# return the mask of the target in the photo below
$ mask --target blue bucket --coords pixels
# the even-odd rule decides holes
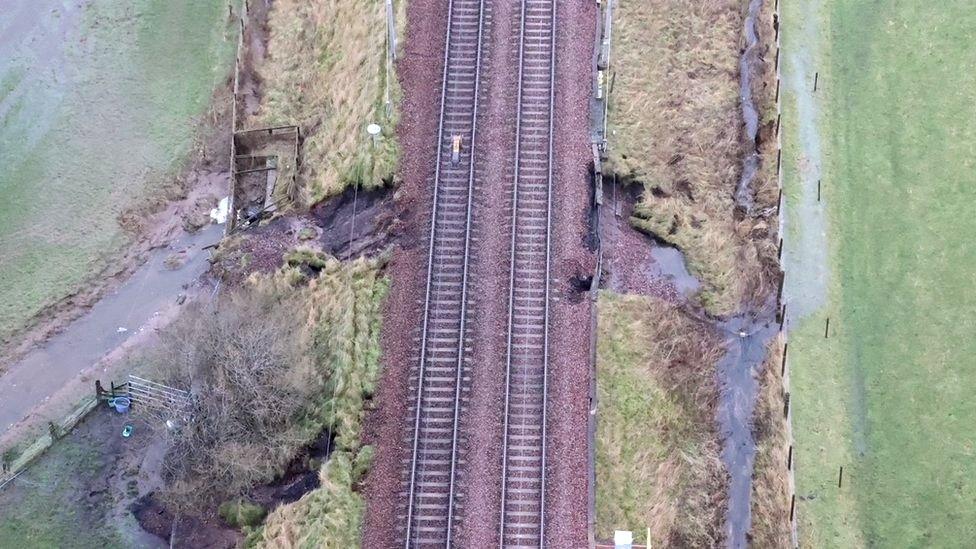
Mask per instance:
[[[126,413],[129,409],[131,401],[128,397],[116,397],[109,400],[109,405],[115,408],[118,413]]]

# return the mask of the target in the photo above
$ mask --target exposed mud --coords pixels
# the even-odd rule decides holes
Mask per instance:
[[[343,193],[312,208],[311,213],[320,234],[318,241],[326,252],[340,259],[345,259],[374,254],[387,246],[394,235],[395,221],[393,194],[390,188],[382,188],[370,190],[360,190],[356,188],[347,188]]]
[[[54,525],[38,524],[38,531],[63,528],[70,539],[60,539],[62,547],[123,546],[143,549],[167,547],[162,541],[141,529],[133,519],[128,507],[138,499],[139,492],[155,485],[159,479],[154,470],[156,451],[150,427],[130,416],[117,414],[105,408],[99,408],[92,412],[69,434],[0,492],[0,516],[15,523],[25,521],[43,521],[55,516]],[[124,438],[119,435],[126,423],[135,427],[131,438]],[[55,540],[41,538],[29,546],[55,546]]]
[[[603,195],[604,204],[600,209],[600,239],[603,256],[601,284],[619,293],[631,293],[656,296],[674,303],[683,303],[691,299],[700,287],[700,282],[688,270],[682,253],[675,248],[662,243],[633,227],[630,221],[634,206],[638,203],[642,190],[640,184],[618,185],[610,178],[604,182]]]
[[[256,115],[260,107],[261,93],[261,81],[258,69],[265,58],[267,52],[269,39],[268,14],[273,0],[248,1],[248,19],[246,24],[242,43],[243,47],[239,60],[239,73],[237,97],[238,101],[238,116],[243,119]],[[239,126],[247,127],[246,123]]]
[[[163,503],[154,490],[141,496],[131,507],[131,512],[143,530],[170,544],[171,547],[194,548],[201,547],[229,549],[240,546],[243,536],[240,531],[229,526],[220,519],[215,508],[203,513],[176,514]],[[305,494],[321,486],[319,466],[328,456],[329,450],[335,445],[329,444],[329,433],[324,431],[319,438],[293,458],[282,476],[269,484],[254,487],[241,497],[248,501],[257,504],[270,511],[279,505],[295,502]]]
[[[252,273],[270,274],[282,266],[286,253],[297,248],[307,248],[324,252],[341,260],[354,259],[362,256],[371,257],[381,253],[397,243],[399,224],[392,189],[384,188],[365,191],[348,187],[343,193],[315,205],[308,214],[291,214],[277,217],[239,231],[221,243],[215,258],[214,274],[227,284],[238,285]]]

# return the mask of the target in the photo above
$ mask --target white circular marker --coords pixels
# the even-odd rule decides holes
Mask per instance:
[[[372,123],[367,126],[367,133],[372,136],[375,136],[381,133],[381,128],[378,124]]]

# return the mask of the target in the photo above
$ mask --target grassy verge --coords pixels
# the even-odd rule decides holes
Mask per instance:
[[[320,275],[313,283],[309,322],[316,326],[314,337],[317,362],[330,379],[324,394],[330,397],[319,407],[323,425],[334,433],[335,445],[333,452],[320,470],[321,486],[295,502],[278,507],[268,516],[263,527],[251,536],[250,543],[262,547],[352,547],[360,545],[361,525],[365,502],[357,490],[357,484],[369,467],[373,454],[372,447],[360,444],[360,431],[366,408],[379,380],[380,369],[379,350],[380,307],[387,290],[387,280],[379,277],[375,263],[360,260],[344,265],[329,259]]]
[[[646,527],[651,529],[651,542],[656,546],[709,547],[721,540],[727,477],[719,458],[720,446],[714,418],[718,391],[712,370],[721,353],[721,340],[662,300],[643,296],[626,296],[605,292],[600,295],[599,308],[597,380],[599,409],[596,443],[596,527],[598,539],[611,539],[614,529],[629,529],[637,533],[637,541],[644,541]]]
[[[751,544],[755,547],[789,547],[792,543],[790,525],[790,501],[788,460],[789,444],[784,404],[782,369],[783,338],[777,337],[772,342],[759,380],[761,389],[754,415],[754,434],[756,449],[751,499],[752,517],[752,527],[750,533]]]
[[[621,178],[641,182],[646,190],[631,219],[635,226],[684,251],[690,268],[704,283],[701,299],[711,312],[725,314],[735,311],[746,296],[762,291],[760,256],[776,252],[767,245],[751,241],[753,236],[768,233],[768,226],[759,220],[735,220],[732,194],[741,171],[739,83],[739,47],[743,29],[742,2],[734,0],[701,3],[687,0],[622,1],[614,12],[613,79],[609,111],[610,166]],[[775,166],[766,166],[759,180],[760,202],[769,201],[770,171]],[[769,24],[772,17],[767,13],[762,20]]]
[[[964,69],[973,59],[968,33],[976,23],[976,14],[965,1],[869,5],[851,0],[833,0],[822,7],[818,42],[829,50],[820,64],[818,102],[825,116],[820,134],[825,145],[824,183],[830,252],[830,279],[825,305],[794,329],[790,340],[793,380],[801,536],[809,547],[964,547],[976,538],[976,449],[972,426],[976,415],[971,396],[976,384],[976,372],[968,365],[976,349],[973,338],[976,298],[971,290],[976,254],[968,238],[976,229],[971,206],[976,198],[976,179],[969,165],[976,134],[971,114],[976,95],[976,74]],[[784,3],[784,39],[798,30],[806,17],[801,4]],[[792,150],[802,159],[802,139],[793,135]],[[825,318],[830,317],[831,337],[823,338]],[[837,488],[838,469],[844,466],[844,487]],[[791,41],[786,56],[806,45]],[[786,184],[797,186],[801,178],[794,176]]]
[[[4,167],[0,176],[0,281],[0,343],[25,326],[39,312],[74,292],[109,264],[129,239],[118,222],[120,215],[143,200],[156,197],[185,162],[196,138],[196,120],[205,112],[215,88],[224,81],[232,65],[235,27],[228,22],[225,1],[95,0],[71,15],[63,9],[29,8],[39,10],[36,25],[20,30],[26,36],[13,51],[0,50],[0,162]],[[58,35],[61,24],[66,26],[65,36]]]
[[[392,182],[397,163],[398,149],[395,134],[400,93],[397,81],[387,63],[386,16],[385,3],[381,0],[276,0],[269,16],[270,37],[269,57],[258,70],[264,84],[260,113],[252,125],[299,124],[303,133],[301,177],[302,201],[311,204],[337,194],[350,185],[372,188]],[[369,123],[380,124],[382,132],[375,141],[365,132]],[[405,2],[395,2],[398,23],[403,21],[402,12]],[[402,26],[397,34],[405,35]]]

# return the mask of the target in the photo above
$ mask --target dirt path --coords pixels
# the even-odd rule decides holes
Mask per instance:
[[[186,294],[208,269],[210,252],[203,248],[220,240],[223,226],[212,225],[197,233],[176,238],[169,246],[155,250],[148,261],[114,292],[106,296],[81,317],[67,326],[63,331],[6,368],[0,379],[0,441],[8,439],[8,432],[57,418],[60,406],[44,406],[55,395],[71,387],[91,390],[92,380],[106,374],[106,365],[99,362],[114,350],[125,347],[127,342],[138,340],[169,319],[178,307],[176,301],[179,295]],[[182,265],[173,269],[175,256]]]

